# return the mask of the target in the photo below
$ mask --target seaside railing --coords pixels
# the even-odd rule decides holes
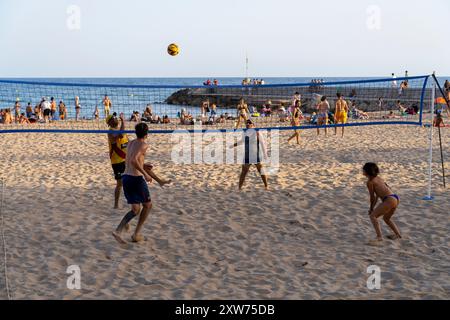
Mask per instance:
[[[205,86],[99,84],[48,82],[33,80],[0,80],[0,133],[36,132],[89,133],[104,133],[109,130],[105,120],[106,114],[104,105],[105,95],[111,103],[109,114],[125,115],[125,132],[131,132],[136,122],[143,121],[148,123],[152,133],[169,133],[181,129],[192,131],[202,125],[201,130],[218,130],[222,131],[245,128],[245,120],[239,121],[237,106],[242,99],[248,107],[247,117],[253,121],[259,129],[277,129],[284,130],[317,128],[317,106],[323,96],[326,96],[330,106],[328,126],[354,126],[398,124],[413,125],[421,125],[425,117],[429,117],[431,91],[429,75],[404,78],[386,79],[358,80],[322,83],[303,83],[289,84]],[[347,124],[334,124],[334,111],[337,93],[341,93],[349,108]],[[303,114],[300,126],[293,126],[291,119],[296,92],[301,98],[301,110]],[[51,110],[46,115],[44,109],[50,106]],[[80,108],[76,108],[76,96]]]

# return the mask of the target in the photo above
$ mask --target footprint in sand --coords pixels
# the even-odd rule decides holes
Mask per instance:
[[[378,240],[374,239],[376,240],[369,240],[367,244],[369,246],[380,247],[384,245],[384,242],[382,240]]]

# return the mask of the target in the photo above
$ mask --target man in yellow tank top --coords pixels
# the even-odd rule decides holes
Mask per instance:
[[[124,116],[122,112],[118,119],[115,113],[107,116],[106,121],[109,127],[110,131],[108,134],[109,154],[116,182],[114,208],[117,209],[121,190],[122,186],[122,175],[125,171],[125,162],[128,142],[128,138],[126,134],[120,134],[114,133],[114,131],[123,131],[125,128]]]
[[[341,123],[343,124],[347,123],[347,118],[348,110],[349,110],[347,102],[345,101],[340,93],[337,93],[337,96],[338,100],[336,101],[334,118],[335,120],[335,124]],[[342,127],[342,138],[344,135],[344,127]],[[335,127],[335,135],[337,135],[337,127]]]

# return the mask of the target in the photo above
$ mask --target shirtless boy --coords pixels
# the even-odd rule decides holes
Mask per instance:
[[[324,125],[326,126],[328,123],[328,113],[330,109],[330,107],[326,96],[322,96],[321,101],[317,107],[318,111],[317,125],[319,126]],[[317,128],[317,135],[321,134],[320,133],[319,128]],[[325,135],[327,135],[327,128],[325,127]]]
[[[122,237],[122,233],[132,219],[139,215],[139,219],[134,233],[132,237],[132,242],[137,242],[145,240],[140,232],[149,214],[152,204],[147,183],[152,181],[151,165],[144,163],[145,155],[148,148],[146,141],[148,134],[148,126],[144,123],[138,123],[135,128],[137,139],[129,142],[127,148],[127,152],[125,164],[125,171],[122,177],[122,183],[125,197],[131,206],[131,210],[124,217],[116,229],[112,234],[120,244],[126,244]],[[162,181],[162,184],[168,183],[171,181]]]

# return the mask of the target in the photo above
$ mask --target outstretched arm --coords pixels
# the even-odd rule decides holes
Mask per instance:
[[[122,113],[121,112],[119,117],[121,121],[121,123],[120,130],[123,131],[125,130],[125,123],[124,114]],[[121,136],[122,138],[122,135]]]
[[[166,184],[172,183],[170,179],[168,180],[163,179],[157,176],[152,169],[153,169],[153,165],[149,164],[150,163],[145,163],[144,166],[145,171],[149,174],[148,175],[152,178],[162,187]]]

